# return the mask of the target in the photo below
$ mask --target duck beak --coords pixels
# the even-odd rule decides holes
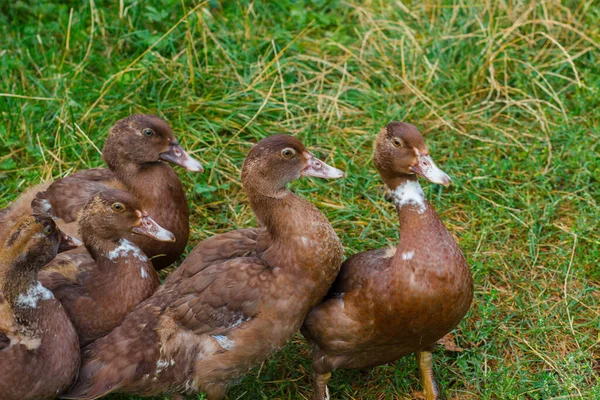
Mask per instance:
[[[188,155],[186,151],[176,142],[171,142],[167,151],[160,154],[160,158],[163,160],[180,166],[191,172],[198,172],[202,173],[204,170],[201,164],[195,159]]]
[[[440,184],[444,186],[449,186],[451,180],[449,176],[439,168],[436,165],[432,159],[429,154],[424,155],[420,154],[418,156],[418,161],[416,165],[410,167],[411,170],[416,174],[424,178],[433,183]]]
[[[62,252],[70,250],[78,247],[82,245],[82,242],[76,238],[72,236],[67,235],[67,234],[60,230],[58,230],[59,236],[60,238],[58,250],[59,253]]]
[[[309,176],[323,178],[341,178],[345,176],[344,172],[325,163],[317,158],[309,152],[305,152],[304,155],[307,160],[307,166],[301,171],[300,176]]]
[[[176,240],[174,234],[167,230],[163,228],[146,213],[142,211],[136,210],[136,214],[139,219],[139,225],[134,227],[132,230],[132,232],[140,235],[149,237],[156,240],[164,242],[175,242]]]

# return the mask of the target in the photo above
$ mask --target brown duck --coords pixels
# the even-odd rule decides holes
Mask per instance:
[[[94,399],[112,392],[137,394],[147,396],[165,393],[190,393],[205,392],[209,400],[223,399],[229,386],[251,368],[266,359],[288,341],[300,327],[307,312],[323,298],[336,276],[342,260],[342,246],[330,223],[312,204],[291,192],[285,185],[302,176],[340,178],[344,173],[318,160],[295,138],[285,135],[276,135],[262,140],[252,148],[243,165],[242,181],[261,228],[239,230],[215,236],[200,243],[155,294],[135,309],[119,327],[84,350],[82,367],[77,383],[66,393],[65,398]]]
[[[58,218],[57,222],[62,229],[73,235],[77,234],[76,220],[77,214],[98,192],[108,189],[122,189],[128,191],[139,200],[144,210],[156,220],[158,224],[174,234],[177,241],[158,243],[153,239],[139,235],[130,234],[127,238],[141,248],[146,255],[151,258],[155,268],[160,269],[174,262],[184,250],[187,244],[189,233],[189,221],[187,201],[183,187],[175,171],[167,163],[177,164],[189,170],[202,172],[202,166],[182,149],[168,124],[157,116],[137,114],[118,121],[112,128],[106,140],[102,155],[109,168],[94,168],[78,172],[51,184],[46,184],[28,190],[7,209],[0,211],[0,241],[3,232],[20,215],[27,213],[48,214]]]
[[[4,400],[35,400],[52,399],[69,386],[77,372],[80,360],[78,340],[76,332],[68,317],[51,292],[43,287],[37,279],[37,273],[42,267],[56,256],[57,252],[72,248],[76,243],[60,232],[51,218],[43,216],[23,216],[10,231],[6,242],[0,247],[0,397]]]
[[[456,241],[448,231],[431,205],[425,198],[417,179],[420,176],[434,183],[445,185],[450,183],[449,177],[435,165],[419,131],[412,124],[392,122],[376,138],[374,162],[382,178],[393,194],[400,224],[400,241],[396,247],[373,250],[357,254],[346,260],[326,300],[312,310],[306,319],[302,332],[313,349],[314,387],[314,400],[329,399],[327,384],[333,370],[340,368],[367,368],[394,361],[408,354],[416,353],[426,398],[430,400],[439,398],[440,392],[433,378],[431,350],[436,341],[455,328],[469,309],[473,295],[473,281],[466,261]]]
[[[120,190],[107,190],[97,194],[80,212],[78,220],[79,230],[85,246],[88,252],[67,252],[59,255],[39,273],[38,277],[43,286],[51,290],[64,307],[75,327],[82,347],[107,334],[122,322],[126,315],[136,306],[151,295],[159,285],[159,278],[147,256],[136,245],[125,238],[132,234],[145,236],[158,241],[174,241],[173,234],[159,226],[142,208],[138,200],[127,192]]]

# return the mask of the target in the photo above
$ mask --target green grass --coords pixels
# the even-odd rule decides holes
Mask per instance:
[[[450,399],[505,399],[600,398],[600,267],[600,183],[600,4],[592,2],[455,2],[327,1],[230,2],[169,0],[121,1],[37,1],[35,6],[22,0],[0,3],[0,206],[6,205],[28,186],[102,163],[98,151],[111,124],[133,112],[156,113],[169,121],[184,145],[208,166],[204,176],[179,172],[188,189],[193,231],[189,247],[208,236],[256,223],[238,180],[241,163],[252,143],[270,134],[294,133],[321,156],[349,174],[341,181],[302,180],[292,186],[329,216],[349,255],[397,241],[397,222],[372,163],[372,140],[381,127],[390,120],[410,121],[422,129],[435,161],[454,178],[450,189],[424,183],[425,192],[463,248],[474,274],[476,295],[472,309],[454,333],[463,352],[435,351],[436,374]],[[300,337],[230,390],[229,399],[307,399],[310,393],[308,349]],[[336,371],[330,385],[333,398],[366,399],[409,398],[421,389],[413,357],[368,371]]]

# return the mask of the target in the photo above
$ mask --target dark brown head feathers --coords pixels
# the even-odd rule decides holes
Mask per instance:
[[[140,165],[159,161],[162,153],[168,151],[170,143],[176,143],[177,141],[173,132],[169,125],[162,119],[153,115],[136,114],[120,120],[112,127],[103,149],[103,157],[107,164],[113,169],[121,162],[129,162]]]
[[[29,215],[21,217],[13,227],[0,253],[0,288],[9,298],[13,298],[24,290],[36,280],[37,272],[55,257],[58,253],[61,236],[53,220],[46,216],[33,216]]]
[[[258,142],[250,151],[244,162],[242,170],[242,180],[246,189],[250,195],[256,193],[268,196],[274,196],[275,193],[285,188],[288,183],[300,177],[301,172],[307,165],[306,149],[302,143],[297,139],[288,135],[281,134],[268,137]]]
[[[375,140],[374,151],[374,163],[382,178],[388,187],[393,188],[398,185],[398,179],[403,180],[414,176],[413,172],[410,168],[417,164],[419,154],[427,154],[428,151],[421,134],[415,126],[404,122],[392,122],[382,129]]]
[[[102,191],[89,201],[79,214],[78,223],[80,233],[86,246],[89,247],[90,242],[93,238],[105,240],[116,241],[131,233],[132,228],[140,223],[140,218],[139,213],[142,209],[139,201],[129,193],[125,191],[116,189]]]
[[[405,146],[412,147],[417,149],[424,154],[428,152],[422,135],[416,126],[409,123],[395,121],[390,123],[385,127],[386,133],[388,138],[399,137]]]

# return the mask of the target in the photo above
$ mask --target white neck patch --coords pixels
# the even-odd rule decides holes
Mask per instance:
[[[22,307],[31,308],[36,308],[39,300],[49,300],[54,298],[53,293],[42,285],[38,280],[36,284],[32,285],[26,292],[19,295],[17,299],[17,304]]]
[[[141,249],[131,242],[125,239],[120,239],[118,247],[108,253],[108,259],[113,260],[122,257],[132,256],[142,261],[148,261],[147,257],[141,250]]]
[[[396,205],[400,208],[406,205],[412,205],[416,206],[419,214],[421,214],[425,211],[426,207],[425,202],[424,193],[422,189],[417,181],[408,181],[403,184],[397,187],[393,192],[394,200]]]

